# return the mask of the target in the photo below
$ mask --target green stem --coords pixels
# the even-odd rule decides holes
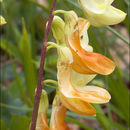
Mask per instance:
[[[116,31],[109,26],[106,26],[106,30],[107,29],[113,33],[123,41],[129,45],[130,43],[126,38]]]
[[[53,46],[55,48],[59,49],[60,47],[60,46],[53,42],[47,42],[47,45]]]
[[[47,51],[48,51],[52,48],[56,48],[55,47],[50,45],[50,46],[47,47]]]
[[[64,14],[68,11],[61,10],[57,10],[53,12],[53,15],[57,15],[55,14],[60,13]]]
[[[50,85],[47,83],[55,84],[57,87],[58,85],[57,81],[49,79],[42,81],[42,83],[40,84],[45,85],[48,87],[55,89],[57,89],[57,88]]]
[[[15,76],[17,85],[18,88],[21,96],[23,100],[28,106],[32,106],[31,102],[29,101],[25,95],[25,93],[23,89],[18,75],[16,69],[16,67],[13,61],[12,62],[12,58],[11,60],[12,64],[11,62],[12,66],[13,72]]]
[[[49,79],[42,81],[42,85],[49,83],[55,84],[57,87],[58,85],[57,81]]]

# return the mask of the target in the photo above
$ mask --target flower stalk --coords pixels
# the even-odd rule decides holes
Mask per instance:
[[[39,68],[38,79],[36,92],[35,94],[34,105],[32,117],[32,122],[30,128],[30,130],[35,130],[36,126],[36,124],[38,112],[39,105],[41,93],[42,91],[42,87],[41,83],[43,75],[44,69],[44,65],[46,53],[47,46],[47,42],[51,28],[53,17],[53,12],[56,4],[56,0],[53,0],[53,2],[49,17],[49,19],[48,23],[44,37],[42,50],[41,53],[40,70]]]

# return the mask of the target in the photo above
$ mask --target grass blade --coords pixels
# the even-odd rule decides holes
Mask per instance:
[[[29,44],[29,41],[26,29],[24,22],[24,19],[23,21],[23,38],[22,47],[22,51],[24,62],[24,72],[26,83],[27,89],[30,97],[33,102],[34,98],[34,93],[36,85],[37,77],[36,79],[36,74],[34,66],[32,62],[32,57]]]

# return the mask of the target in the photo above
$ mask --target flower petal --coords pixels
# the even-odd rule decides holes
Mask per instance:
[[[77,31],[72,34],[74,35],[71,35],[68,39],[68,43],[70,48],[73,55],[74,62],[73,63],[73,69],[78,72],[84,74],[100,74],[107,75],[113,72],[113,71],[115,67],[115,65],[113,61],[102,55],[97,53],[89,52],[85,51],[80,45],[79,34],[79,32]]]
[[[47,122],[47,117],[46,113],[40,112],[42,113],[38,113],[37,123],[36,126],[36,130],[49,130],[49,128]]]
[[[88,22],[89,21],[82,18],[80,18],[78,19],[78,23],[79,33],[80,41],[82,48],[86,50],[87,52],[88,50],[88,45],[89,41],[88,34],[86,30],[88,30],[88,29],[90,25],[90,23]]]
[[[96,75],[95,75],[81,74],[74,71],[72,71],[72,84],[75,86],[84,86],[90,82],[93,78],[95,78]]]
[[[99,14],[103,13],[106,8],[107,7],[109,3],[107,1],[109,0],[79,0],[79,4],[87,11],[85,12],[89,12],[87,13],[92,12],[98,14]]]
[[[50,129],[53,130],[70,130],[66,123],[65,122],[65,117],[66,109],[63,105],[60,100],[59,95],[56,95],[53,102],[52,112],[51,116],[50,125]]]
[[[111,2],[112,4],[113,0],[97,0],[99,1],[95,0],[79,0],[79,3],[83,9],[88,20],[89,20],[90,24],[97,27],[109,25],[113,25],[117,24],[121,22],[125,19],[126,15],[127,14],[122,11],[118,9],[113,7],[112,5],[111,7]]]
[[[104,89],[96,86],[86,86],[84,87],[78,87],[77,90],[79,91],[78,95],[84,98],[85,97],[86,99],[85,95],[86,97],[86,93],[88,95],[87,100],[89,103],[101,103],[99,104],[104,103],[110,102],[108,101],[112,98],[111,97],[107,90]]]
[[[71,98],[65,97],[61,92],[60,94],[61,100],[62,102],[67,108],[68,109],[72,111],[80,114],[85,115],[91,116],[96,114],[96,111],[94,107],[91,107],[93,106],[88,103],[81,100],[77,98]]]

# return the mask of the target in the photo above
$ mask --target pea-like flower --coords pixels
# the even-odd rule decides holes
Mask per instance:
[[[71,34],[73,35],[68,36],[68,44],[73,56],[73,60],[72,67],[76,72],[84,74],[98,74],[107,75],[113,72],[113,71],[115,67],[115,63],[113,61],[106,57],[98,53],[91,52],[93,51],[93,50],[91,46],[88,46],[88,41],[87,30],[89,26],[89,22],[87,20],[79,19],[78,24],[78,30]]]
[[[126,15],[127,14],[122,11],[116,8],[111,5],[114,0],[79,0],[79,4],[80,4],[85,14],[87,19],[89,20],[90,24],[97,27],[109,25],[113,25],[117,24],[121,22],[125,19]]]
[[[70,110],[77,113],[85,115],[95,115],[96,113],[96,111],[90,103],[96,103],[100,104],[109,102],[109,101],[111,97],[110,95],[105,89],[95,86],[78,86],[77,82],[77,78],[75,76],[73,82],[72,81],[73,76],[72,73],[72,60],[70,55],[70,57],[64,57],[67,51],[68,56],[69,54],[71,55],[71,51],[66,46],[65,48],[63,47],[64,48],[60,50],[59,53],[60,56],[58,62],[58,75],[57,73],[58,82],[59,94],[62,102],[65,106],[66,107]],[[89,81],[93,78],[94,78],[94,76],[90,78],[89,76],[87,76],[91,79]],[[82,83],[82,85],[86,84],[84,83]],[[64,60],[61,59],[63,58]]]

